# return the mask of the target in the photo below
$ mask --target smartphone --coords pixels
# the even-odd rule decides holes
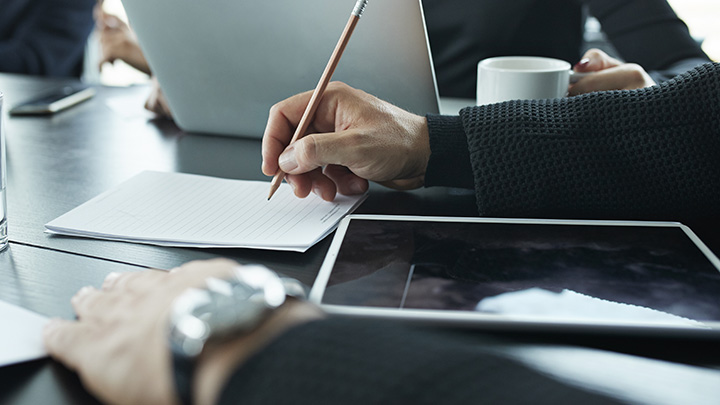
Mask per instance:
[[[80,84],[74,84],[61,87],[32,100],[14,106],[9,112],[12,115],[41,115],[52,114],[63,110],[78,104],[93,97],[96,94],[94,88]]]

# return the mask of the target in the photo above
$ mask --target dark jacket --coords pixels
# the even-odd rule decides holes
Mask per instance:
[[[0,0],[0,71],[4,72],[48,76],[72,76],[79,77],[82,71],[83,57],[88,36],[94,26],[93,11],[96,0]]]

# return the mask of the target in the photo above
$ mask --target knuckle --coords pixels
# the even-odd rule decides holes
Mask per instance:
[[[629,78],[633,84],[640,85],[646,82],[646,74],[644,70],[641,66],[637,64],[632,63],[627,65],[627,73]]]
[[[281,102],[278,102],[271,106],[270,110],[269,111],[269,116],[272,117],[276,116],[280,111],[281,107]]]
[[[593,58],[600,58],[604,56],[604,52],[596,48],[590,48],[585,54],[586,57]]]
[[[302,139],[295,147],[297,160],[300,166],[312,166],[316,161],[321,154],[321,151],[318,150],[320,147],[316,138],[314,135],[309,135]]]
[[[350,87],[345,83],[341,81],[333,81],[328,84],[327,90],[336,91],[341,91],[346,89]]]

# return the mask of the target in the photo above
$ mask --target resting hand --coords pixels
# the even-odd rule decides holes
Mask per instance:
[[[167,340],[168,316],[173,300],[188,288],[201,288],[208,277],[228,278],[237,264],[229,260],[193,261],[171,272],[150,270],[142,272],[108,276],[100,290],[90,287],[83,288],[71,300],[78,317],[78,321],[54,320],[45,328],[44,341],[49,354],[78,373],[87,389],[106,402],[121,404],[153,403],[164,404],[177,402],[171,370],[171,358]],[[214,403],[220,390],[232,371],[245,359],[273,338],[291,326],[320,316],[315,306],[297,301],[289,301],[254,333],[227,342],[208,344],[201,355],[195,376],[195,403]]]
[[[575,65],[574,70],[579,73],[596,72],[585,77],[569,87],[569,95],[572,96],[597,91],[612,90],[628,90],[641,88],[655,85],[655,82],[641,66],[633,63],[624,63],[616,59],[597,49],[591,49],[586,52],[581,62]]]
[[[95,12],[96,20],[96,28],[99,35],[102,57],[99,65],[101,69],[103,64],[107,62],[112,63],[116,60],[121,60],[136,69],[147,74],[151,74],[150,68],[141,50],[135,35],[125,22],[113,15],[103,12],[98,4]]]
[[[288,174],[285,178],[293,187],[297,196],[304,199],[311,191],[328,201],[333,200],[337,192],[348,195],[364,193],[368,188],[368,180],[375,181],[392,188],[409,189],[422,186],[430,152],[426,118],[412,114],[359,90],[354,89],[340,82],[332,82],[323,96],[307,135],[288,147],[290,141],[311,96],[311,92],[301,93],[272,106],[262,142],[262,172],[269,176],[275,175],[279,168]]]

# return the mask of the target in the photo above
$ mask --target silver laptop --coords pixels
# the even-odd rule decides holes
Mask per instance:
[[[178,125],[186,131],[261,138],[271,105],[296,93],[314,89],[357,0],[123,0],[128,17],[151,67],[165,93]],[[377,0],[370,2],[352,36],[333,78],[345,82],[417,114],[438,113],[438,95],[420,0]]]

